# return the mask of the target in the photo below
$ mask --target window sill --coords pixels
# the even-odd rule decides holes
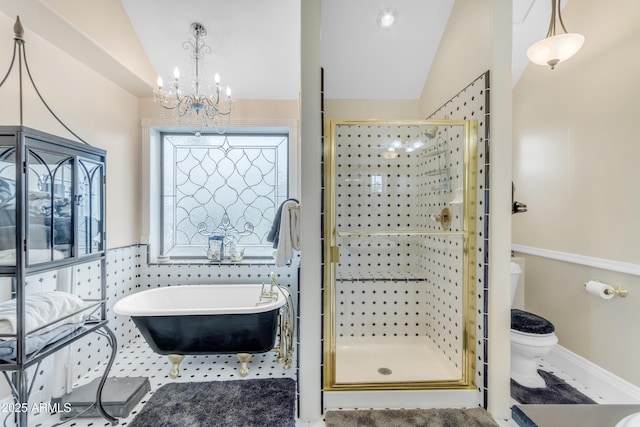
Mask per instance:
[[[193,265],[202,266],[206,265],[211,266],[232,266],[237,265],[241,266],[264,265],[275,265],[275,260],[272,258],[246,258],[238,262],[234,262],[229,260],[219,261],[210,261],[205,258],[174,258],[166,261],[158,262],[150,262],[149,265],[161,266],[164,265]]]

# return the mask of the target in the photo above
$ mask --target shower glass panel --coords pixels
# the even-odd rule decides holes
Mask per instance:
[[[376,121],[330,121],[326,123],[325,166],[325,389],[400,389],[473,388],[475,340],[475,264],[476,160],[477,122],[445,120],[441,121],[386,122]]]

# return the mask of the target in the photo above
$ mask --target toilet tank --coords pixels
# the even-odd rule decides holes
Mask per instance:
[[[511,304],[512,308],[515,299],[516,291],[518,286],[520,275],[522,271],[521,266],[517,263],[512,261],[510,269],[511,275]]]

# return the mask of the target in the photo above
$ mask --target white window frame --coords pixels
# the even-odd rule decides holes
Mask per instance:
[[[168,260],[162,256],[159,260],[161,237],[161,169],[161,133],[166,132],[194,132],[198,130],[187,127],[167,127],[158,120],[143,119],[142,123],[141,166],[141,179],[142,183],[141,194],[141,230],[140,243],[148,245],[148,262],[193,263],[208,262],[207,258],[179,258]],[[236,133],[288,133],[288,178],[289,197],[299,198],[300,178],[300,155],[297,120],[262,120],[260,121],[244,121],[240,123],[232,123],[226,131]],[[273,256],[263,258],[249,258],[244,260],[245,263],[257,263],[274,264]]]

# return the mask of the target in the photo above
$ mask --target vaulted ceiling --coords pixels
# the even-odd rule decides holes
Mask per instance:
[[[24,26],[64,49],[138,96],[149,96],[157,74],[170,81],[175,66],[181,68],[183,77],[188,74],[189,62],[183,44],[191,35],[190,25],[194,22],[202,23],[208,30],[206,41],[213,51],[205,63],[209,76],[218,71],[223,83],[232,87],[233,97],[241,99],[297,99],[300,85],[300,0],[248,0],[236,1],[202,0],[122,0],[119,4],[111,0],[0,0],[0,11],[9,16],[27,13],[29,20]],[[419,98],[455,0],[322,0],[321,58],[325,73],[325,95],[327,99],[415,99]],[[513,65],[514,83],[527,65],[526,47],[545,35],[551,8],[549,0],[514,0]],[[381,29],[377,24],[377,15],[384,7],[397,10],[397,23],[390,29]]]

